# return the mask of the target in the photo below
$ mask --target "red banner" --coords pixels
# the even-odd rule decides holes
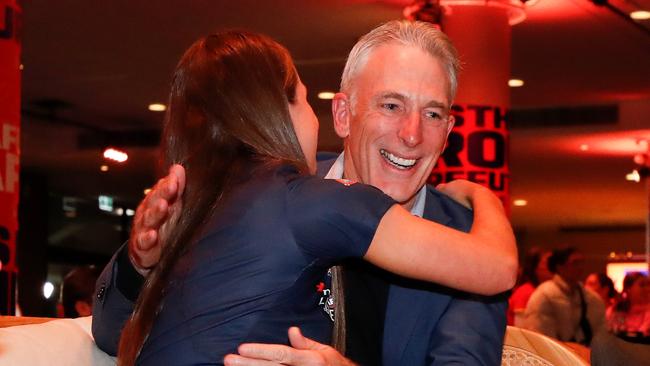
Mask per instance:
[[[509,149],[506,119],[506,108],[497,106],[465,105],[452,106],[452,113],[455,118],[455,125],[448,139],[448,144],[430,178],[430,182],[434,185],[456,179],[466,179],[483,185],[491,189],[502,201],[507,211],[510,207],[509,196],[510,182],[508,156]]]
[[[20,141],[20,49],[21,9],[15,0],[0,0],[0,267],[0,314],[14,314],[16,299],[16,275],[18,271],[15,258],[16,236],[18,229],[19,173]]]

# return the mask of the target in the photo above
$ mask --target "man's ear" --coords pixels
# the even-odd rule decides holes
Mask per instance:
[[[338,92],[340,93],[336,93],[332,100],[332,114],[333,118],[334,128],[336,132],[339,137],[344,139],[349,136],[350,128],[351,110],[351,105],[349,97],[346,94]]]
[[[444,145],[442,149],[443,152],[447,147],[448,145],[448,137],[453,129],[453,128],[455,124],[455,117],[452,115],[450,115],[448,120],[448,124],[446,136]]]
[[[452,115],[450,115],[448,120],[448,124],[447,137],[447,139],[452,130],[455,124],[455,117]]]

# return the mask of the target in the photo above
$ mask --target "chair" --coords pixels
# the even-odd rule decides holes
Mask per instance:
[[[558,341],[538,333],[528,330],[512,326],[508,326],[504,340],[504,345],[501,366],[588,366],[589,363],[568,347]]]
[[[82,365],[93,366],[116,366],[115,358],[109,356],[100,350],[94,343],[90,330],[92,321],[91,316],[73,319],[58,319],[10,317],[0,317],[0,325],[11,325],[0,329],[0,366],[39,366],[43,365],[72,366]]]

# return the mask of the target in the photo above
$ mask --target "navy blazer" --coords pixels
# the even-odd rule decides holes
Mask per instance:
[[[382,361],[384,365],[447,365],[451,364],[466,365],[500,365],[501,356],[506,324],[507,294],[490,297],[469,294],[439,286],[411,280],[394,277],[390,284],[384,324]],[[423,218],[463,231],[470,231],[473,217],[471,211],[428,185]],[[324,176],[334,162],[335,155],[319,154],[318,175]]]

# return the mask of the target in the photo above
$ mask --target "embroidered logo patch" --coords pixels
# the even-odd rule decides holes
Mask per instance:
[[[325,313],[330,319],[333,323],[335,316],[335,303],[333,295],[329,287],[331,280],[331,270],[329,270],[327,274],[328,278],[327,282],[319,282],[315,287],[317,292],[320,296],[318,306],[322,308]]]

